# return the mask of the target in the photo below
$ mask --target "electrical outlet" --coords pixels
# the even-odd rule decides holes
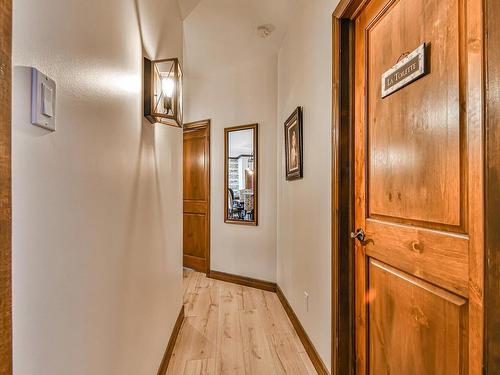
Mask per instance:
[[[308,292],[304,291],[304,297],[306,312],[309,312],[309,296]]]

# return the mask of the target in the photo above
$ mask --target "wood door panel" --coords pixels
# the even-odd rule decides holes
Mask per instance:
[[[184,200],[199,200],[203,201],[207,199],[207,188],[205,178],[205,170],[206,166],[204,157],[206,146],[206,138],[205,135],[185,137],[184,142],[184,176],[183,180]]]
[[[462,137],[463,113],[460,109],[460,101],[463,94],[463,88],[460,83],[461,71],[460,60],[461,51],[459,33],[460,4],[458,0],[437,1],[433,0],[398,0],[379,14],[366,30],[367,92],[367,110],[368,210],[369,217],[383,216],[387,220],[411,223],[418,221],[419,226],[437,228],[436,224],[457,227],[461,225],[466,196],[462,184],[465,173],[463,166],[464,154]],[[411,52],[424,42],[429,43],[430,73],[406,87],[385,98],[381,97],[381,75],[395,64],[404,52]]]
[[[444,288],[461,295],[467,297],[468,293],[468,238],[464,236],[396,224],[390,224],[369,219],[366,222],[366,233],[369,240],[366,244],[366,251],[367,255],[392,265],[397,268],[413,275],[427,280]],[[390,243],[390,251],[386,250]]]
[[[183,222],[184,227],[183,231],[184,243],[184,254],[200,258],[205,258],[206,238],[205,230],[207,223],[207,216],[204,214],[191,214],[185,212]]]
[[[369,266],[369,276],[370,320],[369,324],[370,350],[370,373],[379,375],[386,374],[425,375],[457,375],[465,373],[465,365],[463,356],[467,322],[467,300],[399,271],[378,261],[371,260]]]
[[[184,212],[186,213],[190,213],[194,214],[199,213],[203,213],[207,212],[208,206],[207,202],[191,201],[184,201],[183,208],[184,206]]]

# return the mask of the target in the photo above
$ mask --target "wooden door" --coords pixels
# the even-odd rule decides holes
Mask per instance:
[[[12,374],[12,314],[11,297],[12,293],[11,286],[11,220],[12,214],[11,199],[11,51],[12,29],[12,0],[0,0],[0,374]]]
[[[210,130],[210,123],[208,120],[184,125],[183,164],[183,233],[183,262],[184,266],[200,272],[208,273],[210,266],[210,256],[209,252],[210,242]]]
[[[355,102],[354,106],[355,180],[355,227],[365,230],[365,241],[355,241],[355,298],[356,364],[357,374],[434,375],[480,374],[482,370],[483,304],[483,202],[482,49],[482,0],[373,0],[366,3],[355,19]],[[381,93],[381,76],[406,53],[414,50],[423,43],[427,43],[429,74],[384,98]]]

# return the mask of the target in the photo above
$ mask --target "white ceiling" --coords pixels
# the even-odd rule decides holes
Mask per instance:
[[[199,75],[201,69],[211,71],[269,56],[277,52],[287,31],[293,8],[299,0],[178,0],[180,8],[184,18],[184,70],[191,75]],[[257,33],[257,26],[273,24],[275,29],[269,38],[260,38]]]

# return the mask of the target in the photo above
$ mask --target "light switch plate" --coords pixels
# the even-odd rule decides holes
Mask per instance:
[[[56,128],[55,118],[56,118],[56,82],[42,73],[35,68],[32,68],[32,93],[31,120],[32,124],[55,132]]]

